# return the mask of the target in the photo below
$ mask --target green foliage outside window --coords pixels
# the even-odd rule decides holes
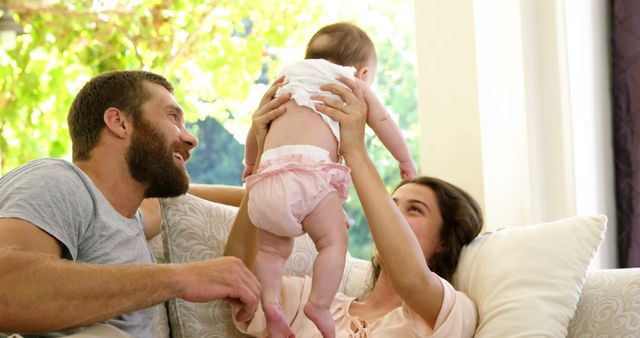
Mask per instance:
[[[250,124],[251,115],[268,83],[274,79],[283,64],[301,59],[307,40],[321,26],[338,21],[349,21],[358,24],[370,34],[378,51],[378,73],[374,89],[404,131],[418,160],[418,129],[413,44],[412,4],[409,0],[377,1],[299,0],[276,1],[254,0],[221,0],[207,3],[197,0],[162,1],[158,0],[124,1],[62,0],[53,5],[34,9],[10,1],[10,7],[27,33],[19,37],[16,47],[10,50],[0,48],[0,175],[25,162],[42,157],[70,158],[70,143],[66,121],[66,115],[74,95],[87,80],[102,72],[125,69],[144,69],[162,74],[174,84],[176,97],[185,109],[189,127],[199,138],[200,146],[187,166],[195,183],[240,184],[244,138]],[[368,258],[371,254],[370,235],[353,187],[344,209],[355,222],[350,231],[350,253],[357,257]],[[392,188],[399,180],[398,165],[370,130],[366,140],[370,153],[387,185]]]

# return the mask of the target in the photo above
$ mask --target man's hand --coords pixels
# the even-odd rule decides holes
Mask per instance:
[[[253,116],[253,120],[252,125],[257,142],[259,151],[260,154],[264,145],[264,141],[266,137],[270,124],[273,120],[285,113],[286,109],[283,105],[285,103],[291,98],[291,94],[287,94],[274,99],[263,106],[256,111]]]
[[[253,174],[254,169],[254,165],[249,165],[245,164],[244,169],[242,175],[242,181],[245,182],[246,182],[247,177],[248,177]]]
[[[275,80],[264,94],[259,103],[258,109],[262,107],[269,102],[274,99],[276,91],[280,88],[285,84],[285,80],[284,76],[281,76]]]
[[[257,308],[260,295],[260,284],[254,275],[239,258],[232,257],[221,257],[219,258],[175,266],[179,273],[181,289],[180,298],[192,302],[207,302],[219,299],[224,299],[239,305],[241,309],[237,316],[237,320],[242,321],[249,320]]]

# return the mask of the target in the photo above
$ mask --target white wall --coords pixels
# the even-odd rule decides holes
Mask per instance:
[[[615,267],[615,207],[613,193],[613,172],[607,49],[606,0],[520,1],[484,0],[423,0],[415,2],[416,13],[419,109],[421,125],[423,173],[438,176],[454,182],[466,189],[483,203],[488,230],[507,225],[538,223],[576,214],[606,214],[610,217],[607,238],[595,265],[599,267]]]
[[[457,183],[478,199],[479,203],[484,206],[483,174],[479,108],[475,58],[469,56],[475,54],[475,41],[473,8],[462,1],[428,1],[418,0],[414,2],[416,9],[416,40],[418,79],[418,95],[421,130],[421,165],[423,173],[433,175]]]

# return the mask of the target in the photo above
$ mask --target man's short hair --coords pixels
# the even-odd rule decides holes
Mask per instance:
[[[130,114],[134,118],[138,118],[142,115],[141,107],[144,102],[150,98],[150,94],[144,88],[145,81],[161,85],[169,91],[173,93],[173,87],[164,77],[147,71],[112,71],[95,77],[85,84],[76,96],[71,106],[67,118],[72,144],[72,154],[73,160],[86,160],[90,158],[90,153],[97,143],[102,129],[106,126],[104,120],[104,113],[108,108],[113,107]]]

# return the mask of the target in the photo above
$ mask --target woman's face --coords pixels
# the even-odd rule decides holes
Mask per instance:
[[[426,186],[414,183],[409,183],[400,187],[393,193],[392,197],[415,234],[427,261],[428,261],[434,253],[442,249],[442,242],[440,236],[443,222],[437,198],[433,190]]]

